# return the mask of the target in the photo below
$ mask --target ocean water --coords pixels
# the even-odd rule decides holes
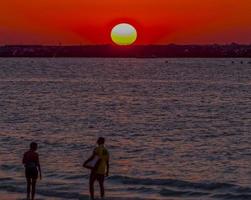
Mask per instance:
[[[251,199],[251,68],[250,59],[141,59],[69,58],[0,58],[0,194],[17,194],[25,198],[25,187],[24,170],[21,162],[22,156],[31,141],[38,142],[43,175],[43,180],[38,182],[38,194],[40,199],[87,199],[88,191],[88,170],[82,168],[82,164],[91,154],[98,136],[104,136],[111,156],[111,166],[110,175],[106,181],[106,196],[124,198],[180,200],[214,200],[218,199],[237,200]],[[96,191],[97,197],[99,191],[97,187]]]

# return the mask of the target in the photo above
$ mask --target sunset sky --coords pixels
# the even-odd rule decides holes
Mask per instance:
[[[182,44],[229,43],[233,42],[251,44],[251,0],[145,0],[42,0],[0,0],[0,45],[7,44],[107,44],[111,44],[110,31],[117,23],[126,22],[131,24],[138,30],[138,39],[135,44],[164,44],[173,43]]]

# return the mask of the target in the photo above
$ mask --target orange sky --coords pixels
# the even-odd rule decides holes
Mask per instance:
[[[65,44],[111,44],[110,29],[117,23],[124,22],[128,22],[135,26],[139,35],[137,44],[162,44],[173,43],[184,44],[197,43],[201,44],[206,43],[228,43],[232,42],[245,43],[251,44],[251,0],[133,0],[29,0],[0,0],[0,44],[56,44],[60,43]]]

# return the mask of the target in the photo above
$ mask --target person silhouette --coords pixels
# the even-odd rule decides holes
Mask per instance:
[[[106,149],[104,145],[105,141],[105,138],[101,137],[99,137],[97,141],[98,146],[94,149],[92,156],[84,162],[83,166],[91,170],[89,181],[89,188],[90,196],[91,200],[94,200],[94,182],[97,180],[99,182],[100,190],[100,194],[102,199],[103,199],[105,194],[104,185],[105,176],[109,176],[109,153],[107,149]]]
[[[23,161],[22,161],[25,167],[25,175],[27,183],[27,200],[30,200],[30,196],[32,197],[31,199],[34,200],[35,196],[36,188],[36,183],[38,176],[38,171],[40,176],[40,180],[42,179],[42,175],[41,170],[39,159],[39,155],[36,151],[38,147],[37,143],[33,142],[30,145],[30,150],[24,153],[23,157]],[[32,187],[32,190],[29,189]]]

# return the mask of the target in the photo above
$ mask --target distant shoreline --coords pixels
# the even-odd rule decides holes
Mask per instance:
[[[62,46],[54,46],[32,45],[10,45],[0,46],[0,57],[99,57],[108,58],[112,57],[123,58],[231,58],[251,58],[251,45],[246,45],[238,44],[232,43],[234,44],[222,45],[215,44],[213,45],[178,45],[174,44],[164,45],[149,45],[127,46],[104,45]]]

